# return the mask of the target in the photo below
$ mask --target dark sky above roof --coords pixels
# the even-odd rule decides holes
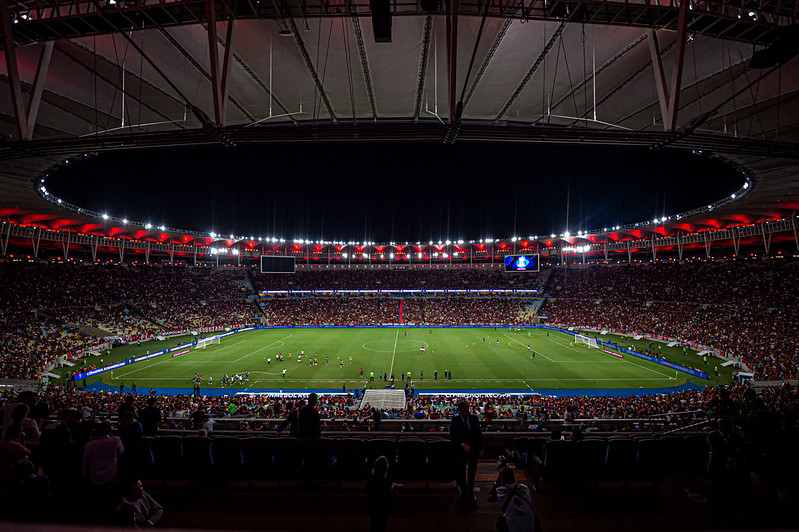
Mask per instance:
[[[589,230],[672,215],[720,199],[741,187],[743,178],[718,161],[684,152],[618,148],[542,146],[476,143],[436,144],[346,144],[271,145],[228,149],[215,147],[136,150],[98,156],[69,166],[47,179],[48,191],[72,203],[114,216],[177,228],[248,236],[292,239],[378,241],[474,240]]]

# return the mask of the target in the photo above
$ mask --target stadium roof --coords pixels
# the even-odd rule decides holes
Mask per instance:
[[[729,2],[576,1],[488,2],[373,2],[138,0],[0,0],[4,52],[3,81],[7,83],[0,99],[0,217],[22,224],[141,239],[208,242],[208,236],[181,230],[128,225],[45,199],[38,180],[57,164],[111,150],[186,145],[376,141],[549,143],[685,149],[721,155],[750,177],[749,185],[735,196],[676,218],[643,225],[636,220],[609,239],[638,238],[792,217],[799,206],[799,64],[797,54],[797,4],[791,1]],[[390,17],[390,42],[375,42],[373,24],[383,8],[383,28]]]

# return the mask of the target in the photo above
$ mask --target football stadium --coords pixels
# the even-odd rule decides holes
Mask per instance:
[[[797,529],[799,416],[799,15],[795,0],[545,1],[399,1],[1,0],[0,141],[0,528],[7,530],[157,528],[240,530],[615,530]]]

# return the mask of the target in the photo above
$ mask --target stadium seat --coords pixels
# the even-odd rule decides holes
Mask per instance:
[[[396,454],[396,443],[394,439],[377,438],[366,441],[367,466],[370,470],[378,456],[385,456],[389,462],[389,467],[391,467],[395,464]]]
[[[703,474],[707,472],[709,457],[709,450],[706,435],[692,435],[684,438],[682,448],[682,469],[689,474]]]
[[[366,442],[361,439],[349,438],[333,440],[333,452],[335,460],[335,469],[338,480],[361,480],[365,479],[367,474],[366,457]]]
[[[515,437],[513,440],[513,445],[511,451],[513,460],[517,467],[521,467],[529,470],[528,457],[528,437]]]
[[[162,478],[175,478],[184,474],[183,457],[182,437],[174,435],[169,435],[165,436],[157,436],[152,439],[152,446],[154,465],[156,469]]]
[[[427,445],[428,467],[428,480],[434,482],[450,482],[455,480],[457,472],[456,463],[456,454],[452,443],[448,440],[441,440],[439,441],[430,441]]]
[[[240,443],[244,466],[244,470],[247,476],[252,480],[265,480],[274,479],[276,475],[273,459],[273,450],[272,443],[276,439],[264,437],[247,437],[242,439]]]
[[[224,436],[217,436],[212,439],[211,443],[214,468],[217,476],[221,478],[239,478],[242,474],[243,461],[241,441],[239,438]]]
[[[272,440],[272,448],[274,459],[275,472],[279,481],[284,480],[301,480],[303,477],[303,456],[302,447],[298,439],[290,437],[288,438],[281,437]]]
[[[650,480],[656,482],[660,481],[665,471],[668,460],[666,452],[667,448],[667,443],[660,439],[651,438],[653,439],[643,439],[638,441],[637,468],[637,478],[645,480]]]
[[[574,442],[567,440],[550,440],[544,445],[543,476],[547,482],[557,483],[566,481],[574,471],[576,454],[576,447]]]
[[[576,443],[577,464],[577,474],[578,478],[596,483],[602,476],[604,472],[607,449],[607,442],[602,438],[587,438],[582,441]]]
[[[200,478],[207,477],[211,471],[213,464],[213,460],[211,452],[211,441],[209,437],[195,436],[185,436],[183,439],[183,454],[184,466],[187,474],[192,478]]]
[[[149,436],[144,436],[142,439],[142,443],[138,466],[138,470],[141,475],[145,477],[153,476],[154,470],[154,462],[152,444],[154,438]]]
[[[527,444],[528,460],[528,464],[535,457],[538,459],[539,463],[543,463],[544,455],[544,447],[549,440],[551,439],[541,436],[529,438]]]
[[[680,468],[680,463],[683,451],[683,437],[679,436],[665,436],[660,438],[663,446],[663,455],[664,471],[671,473],[678,471]]]
[[[333,440],[325,438],[314,439],[303,442],[302,448],[303,454],[303,467],[306,480],[331,480],[335,478],[334,469]]]
[[[408,481],[414,481],[425,480],[427,473],[427,447],[428,443],[421,439],[415,439],[401,438],[397,443],[397,457],[394,472],[397,479]]]
[[[637,459],[637,442],[629,438],[609,438],[607,444],[607,448],[605,464],[605,477],[614,480],[629,480],[633,475],[635,470]]]

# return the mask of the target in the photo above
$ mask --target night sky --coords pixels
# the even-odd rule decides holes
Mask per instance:
[[[641,149],[541,146],[478,143],[434,144],[345,144],[270,145],[239,148],[210,147],[128,151],[92,157],[50,176],[45,184],[50,192],[74,204],[122,218],[202,232],[291,239],[395,242],[436,240],[474,240],[590,230],[675,214],[721,199],[741,187],[744,179],[719,162],[685,152]]]

